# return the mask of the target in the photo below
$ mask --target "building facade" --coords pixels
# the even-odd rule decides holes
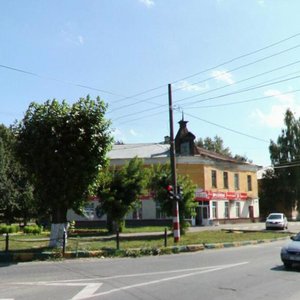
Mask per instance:
[[[196,217],[190,220],[193,226],[210,225],[224,223],[252,222],[259,219],[259,205],[257,179],[256,174],[259,168],[257,165],[239,161],[196,146],[194,142],[195,137],[187,128],[187,121],[181,120],[179,123],[180,126],[175,139],[176,159],[176,166],[177,174],[188,175],[197,187],[195,191],[195,200],[198,204],[196,211]],[[135,157],[143,158],[145,167],[155,164],[164,164],[170,162],[170,146],[167,139],[164,143],[130,144],[122,144],[114,145],[109,154],[110,162],[112,166],[122,166],[129,160]],[[130,213],[127,217],[128,222],[137,222],[147,224],[156,224],[171,221],[161,211],[159,207],[150,195],[146,195],[141,198],[141,206],[139,210]],[[97,215],[97,209],[98,201],[92,201],[87,207],[85,216],[80,217],[71,212],[69,214],[69,220],[86,221],[105,221],[105,217]]]

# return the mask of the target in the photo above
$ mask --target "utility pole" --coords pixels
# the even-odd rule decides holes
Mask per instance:
[[[180,231],[179,212],[179,208],[177,196],[177,185],[176,166],[175,145],[174,139],[173,118],[172,92],[171,85],[172,84],[168,84],[168,89],[169,107],[169,111],[170,133],[170,157],[171,169],[172,183],[174,192],[173,207],[173,227],[174,241],[175,243],[179,242],[180,238]]]

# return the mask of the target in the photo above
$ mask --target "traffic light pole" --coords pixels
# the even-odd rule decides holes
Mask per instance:
[[[180,238],[180,233],[179,212],[179,208],[177,196],[177,185],[176,166],[175,145],[174,139],[173,120],[173,112],[172,97],[172,93],[171,84],[168,84],[168,90],[169,106],[169,110],[170,132],[170,157],[171,169],[172,183],[174,190],[173,211],[173,225],[174,243],[179,242]]]

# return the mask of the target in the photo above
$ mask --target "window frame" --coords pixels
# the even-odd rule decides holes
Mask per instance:
[[[248,191],[252,191],[252,176],[251,175],[247,175],[247,187]]]
[[[228,189],[229,188],[228,173],[229,172],[225,171],[223,173],[223,185],[224,189]]]
[[[240,188],[240,186],[239,173],[234,173],[234,186],[235,190],[239,190]]]
[[[217,188],[217,171],[215,170],[211,170],[211,184],[212,188]]]

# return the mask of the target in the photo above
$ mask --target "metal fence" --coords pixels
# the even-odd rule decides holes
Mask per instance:
[[[62,238],[55,240],[59,246],[55,250],[60,252],[63,257],[66,251],[90,251],[108,248],[113,248],[119,250],[122,246],[122,242],[131,242],[144,240],[146,244],[147,240],[157,243],[158,246],[163,247],[161,246],[167,247],[169,234],[166,228],[163,233],[154,233],[126,234],[122,234],[117,231],[115,235],[105,236],[90,236],[86,237],[82,236],[75,236],[64,234]],[[27,252],[39,252],[49,249],[49,244],[51,239],[47,237],[43,238],[32,238],[25,235],[11,234],[7,233],[0,236],[0,253]]]

